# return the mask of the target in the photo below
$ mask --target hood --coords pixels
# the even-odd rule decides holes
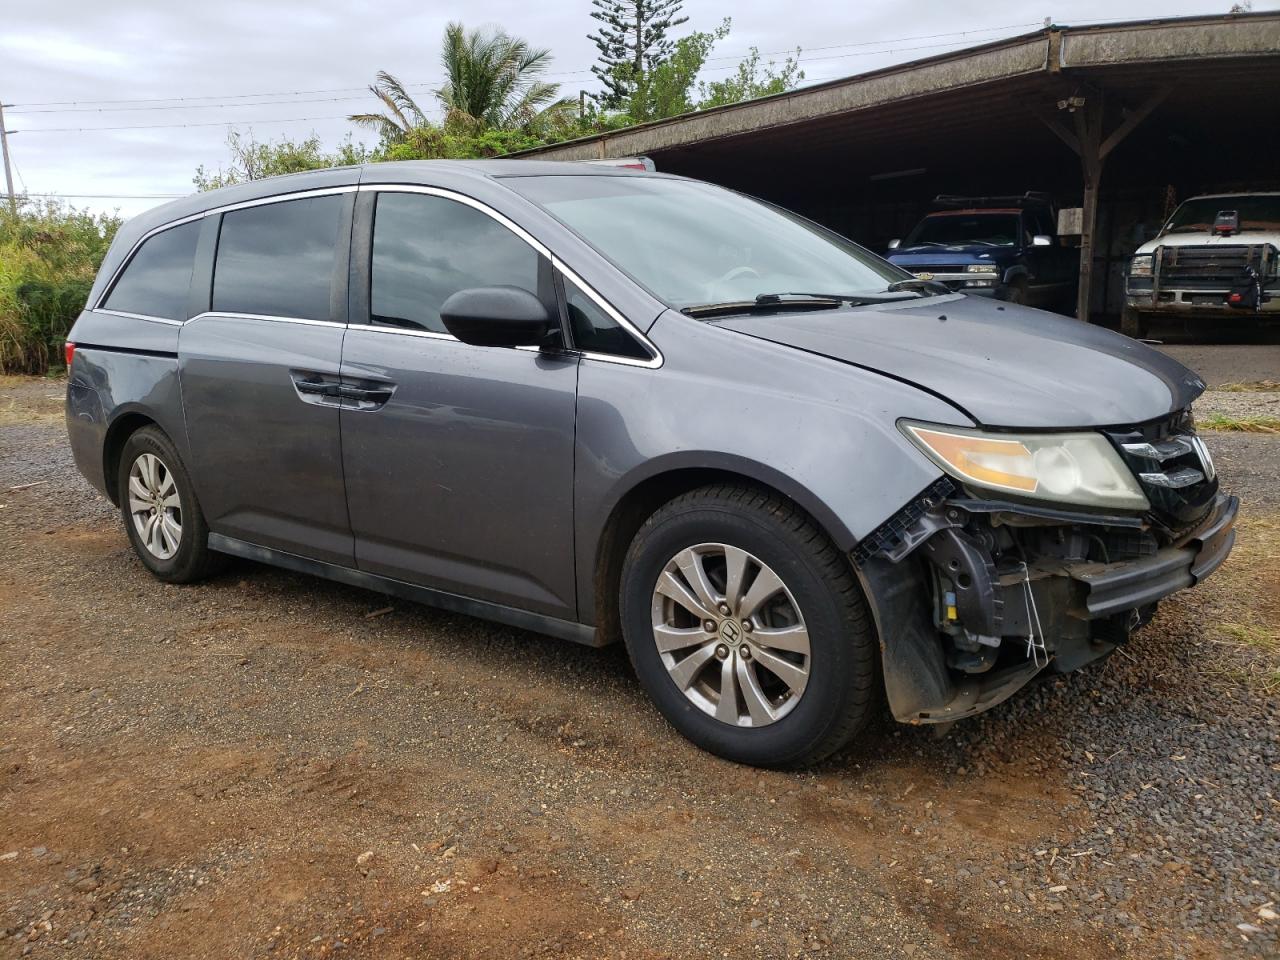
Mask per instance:
[[[1267,244],[1280,248],[1280,231],[1246,230],[1227,236],[1214,235],[1204,231],[1192,233],[1187,232],[1166,234],[1144,243],[1135,251],[1135,255],[1150,253],[1161,247],[1206,246],[1233,246]]]
[[[952,244],[947,246],[925,245],[895,248],[887,258],[894,263],[908,261],[914,265],[941,265],[972,261],[976,263],[993,262],[1017,254],[1013,247],[994,248],[990,246],[979,246],[959,244]]]
[[[993,427],[1061,429],[1124,425],[1154,420],[1187,406],[1205,387],[1193,372],[1167,356],[1135,340],[1074,319],[977,297],[952,295],[883,306],[731,317],[709,322],[725,329],[846,362],[910,383],[951,402],[979,424]]]

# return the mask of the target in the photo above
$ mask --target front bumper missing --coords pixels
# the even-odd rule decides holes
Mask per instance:
[[[891,711],[900,722],[945,723],[984,711],[1008,698],[1044,669],[1067,673],[1111,653],[1150,615],[1157,601],[1206,578],[1223,563],[1234,545],[1238,498],[1219,494],[1198,526],[1168,545],[1140,557],[1110,562],[1031,555],[1014,564],[990,546],[995,539],[974,527],[1034,531],[1039,536],[1061,530],[1086,530],[1084,537],[1142,535],[1142,520],[1130,517],[1106,517],[947,497],[945,488],[930,491],[906,517],[868,549],[854,555],[855,566],[875,617],[881,644],[885,684]],[[950,623],[938,593],[944,589],[954,605]],[[955,650],[956,636],[976,654]]]
[[[1195,585],[1213,572],[1225,561],[1235,542],[1234,526],[1239,504],[1237,497],[1219,495],[1209,516],[1182,545],[1163,549],[1153,556],[1139,560],[1110,564],[1082,564],[1069,566],[1064,572],[1086,588],[1083,615],[1088,619],[1098,619],[1151,604],[1179,590]]]

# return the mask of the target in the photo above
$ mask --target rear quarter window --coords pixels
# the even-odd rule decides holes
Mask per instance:
[[[163,231],[152,236],[141,245],[115,283],[103,306],[108,310],[173,320],[185,319],[195,254],[200,230],[200,221],[196,220]]]
[[[332,320],[330,301],[343,199],[337,194],[278,202],[231,211],[223,215],[215,262],[212,305],[214,312],[247,314],[318,320]]]

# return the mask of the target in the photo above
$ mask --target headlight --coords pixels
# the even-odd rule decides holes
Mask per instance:
[[[1129,275],[1133,277],[1151,277],[1153,274],[1153,254],[1141,254],[1133,257],[1130,264]]]
[[[1051,434],[1006,434],[901,421],[900,429],[947,474],[974,486],[1046,501],[1131,510],[1146,510],[1150,506],[1137,481],[1110,443],[1101,434],[1090,432]]]
[[[966,273],[994,275],[998,273],[998,267],[994,264],[971,264],[966,267]]]

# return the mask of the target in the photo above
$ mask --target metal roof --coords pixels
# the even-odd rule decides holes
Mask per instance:
[[[722,168],[737,151],[840,154],[857,164],[859,156],[874,155],[881,166],[964,140],[978,127],[996,148],[1014,145],[1011,130],[1018,127],[1020,141],[1030,123],[1043,141],[1054,137],[1034,116],[1057,111],[1057,101],[1079,83],[1102,83],[1121,110],[1135,106],[1155,89],[1173,88],[1161,110],[1200,121],[1276,124],[1277,111],[1269,92],[1280,88],[1280,11],[1139,21],[1082,27],[1055,25],[1032,33],[750,101],[683,115],[525,152],[518,156],[545,159],[586,159],[644,154],[679,159],[679,172],[697,176],[703,159]]]

